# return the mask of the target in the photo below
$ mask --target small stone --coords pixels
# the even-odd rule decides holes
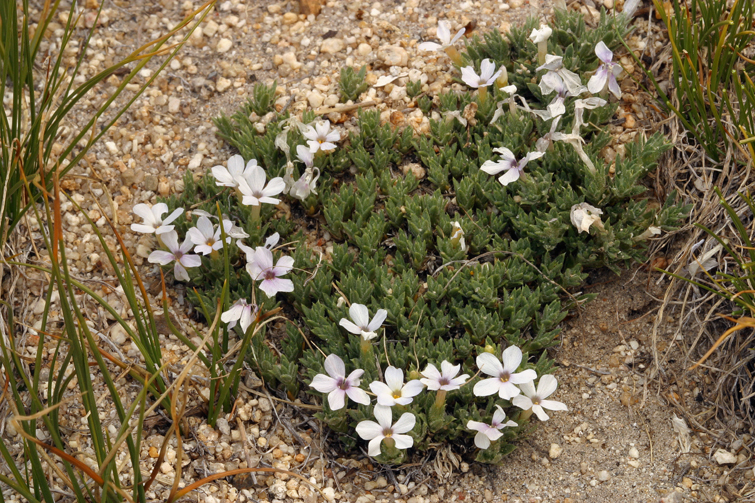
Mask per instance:
[[[216,47],[216,51],[219,53],[224,53],[230,50],[233,44],[231,40],[226,38],[222,38],[218,43]]]
[[[292,12],[286,12],[283,16],[283,23],[286,24],[293,24],[297,22],[298,20],[298,15]]]
[[[689,489],[692,487],[693,483],[693,482],[690,478],[686,477],[683,477],[682,481],[682,485],[686,488]]]
[[[114,155],[118,154],[119,150],[115,142],[111,141],[109,141],[104,144],[109,152]]]
[[[324,101],[325,97],[317,90],[312,90],[314,91],[309,92],[307,96],[307,100],[312,108],[317,108],[321,107]]]
[[[604,470],[601,470],[597,475],[598,480],[602,482],[608,481],[610,479],[610,475],[608,471]]]
[[[731,464],[735,464],[737,461],[737,456],[730,452],[719,448],[712,456],[719,465]]]
[[[296,56],[294,52],[286,52],[282,57],[283,62],[287,64],[294,70],[298,70],[302,65],[302,63],[298,62]]]
[[[231,433],[230,425],[227,419],[221,417],[217,419],[216,423],[217,427],[223,435],[230,435]]]
[[[157,190],[159,181],[157,175],[149,175],[144,178],[144,189],[148,191],[153,191],[153,192]]]
[[[272,59],[273,65],[277,67],[283,64],[283,58],[281,55],[277,54],[275,54]]]
[[[327,501],[331,502],[335,500],[335,489],[331,487],[327,487],[323,489],[322,490],[322,494],[325,498]]]
[[[556,459],[562,454],[563,450],[563,449],[560,445],[553,443],[550,446],[549,453],[549,457],[552,459]]]
[[[266,438],[264,437],[260,437],[259,439],[258,437],[257,443],[259,447],[264,448],[267,444],[268,443]]]
[[[219,77],[217,81],[216,86],[217,91],[219,92],[223,92],[229,88],[232,84],[230,80],[223,77]]]
[[[640,462],[637,460],[631,459],[633,460],[629,460],[627,464],[635,468],[639,468],[640,466]]]
[[[151,253],[152,250],[147,246],[143,244],[138,244],[136,250],[137,255],[143,258],[148,258]]]
[[[164,474],[172,473],[173,469],[173,468],[170,463],[166,462],[163,462],[160,467],[160,471]]]
[[[179,98],[175,97],[171,97],[168,102],[168,110],[171,114],[178,113],[180,109],[181,101]]]
[[[162,176],[159,180],[157,192],[162,196],[168,196],[170,192],[170,183],[168,179]]]
[[[334,54],[344,49],[345,45],[344,41],[339,38],[328,38],[323,41],[320,48],[320,52],[330,54]]]
[[[203,27],[203,32],[207,37],[211,37],[215,35],[217,33],[219,26],[215,21],[211,20],[207,22],[206,22]]]
[[[406,50],[398,46],[383,46],[378,52],[378,56],[387,66],[406,66],[408,63],[408,54]]]
[[[377,478],[376,483],[378,488],[384,488],[388,486],[387,479],[384,477],[381,476]]]
[[[512,8],[518,8],[522,6],[524,2],[524,0],[510,0],[509,3]]]
[[[624,129],[631,129],[635,128],[636,124],[636,120],[635,120],[633,115],[628,113],[625,117],[625,121],[623,125]]]
[[[489,489],[485,489],[484,491],[484,495],[485,501],[490,503],[491,502],[493,501],[493,493]]]
[[[635,447],[631,447],[628,453],[629,457],[636,459],[638,459],[640,455],[638,449]]]
[[[606,9],[612,9],[614,6],[614,0],[603,0],[603,4]]]
[[[416,163],[408,163],[401,167],[403,174],[406,175],[411,172],[417,180],[422,180],[426,175],[426,170],[420,164]]]
[[[309,15],[311,14],[316,16],[320,13],[321,7],[325,0],[299,0],[300,12],[305,15]]]
[[[192,158],[187,167],[189,169],[196,169],[200,167],[203,160],[204,155],[201,153],[196,153]]]
[[[372,51],[372,47],[369,44],[365,43],[360,43],[358,47],[357,48],[357,53],[361,56],[365,56],[369,55]]]
[[[149,449],[149,453],[148,454],[150,458],[157,458],[159,455],[159,451],[155,446],[151,446]]]

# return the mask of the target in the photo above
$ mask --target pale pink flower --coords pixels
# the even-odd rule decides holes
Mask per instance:
[[[221,321],[228,324],[228,330],[234,328],[238,321],[244,334],[254,319],[254,314],[258,307],[254,304],[250,304],[244,299],[240,299],[231,306],[229,310],[222,313],[221,317]]]
[[[132,231],[137,232],[160,235],[172,231],[175,225],[168,225],[185,211],[181,208],[176,209],[165,219],[161,218],[163,214],[169,211],[167,204],[163,203],[157,203],[151,207],[143,203],[133,206],[133,212],[144,220],[142,224],[131,224]]]
[[[477,421],[469,420],[467,424],[467,428],[477,432],[474,440],[477,447],[481,449],[486,449],[490,446],[492,441],[496,441],[504,435],[501,431],[504,427],[516,427],[519,425],[515,422],[510,420],[506,422],[506,414],[500,406],[496,405],[497,410],[495,412],[492,419],[491,424],[482,423]]]
[[[498,393],[501,399],[509,400],[520,393],[520,389],[516,385],[533,381],[538,376],[534,370],[528,369],[519,373],[515,373],[522,361],[523,355],[521,350],[515,346],[511,346],[502,352],[503,364],[493,355],[486,352],[479,355],[476,360],[478,366],[483,373],[493,377],[482,380],[475,384],[473,392],[476,396],[488,396]]]
[[[365,420],[357,424],[356,430],[360,437],[365,440],[369,440],[368,449],[368,454],[373,457],[377,456],[381,454],[380,445],[384,439],[389,438],[393,440],[394,444],[397,449],[407,449],[413,446],[413,437],[404,434],[413,429],[416,423],[416,419],[414,415],[410,413],[404,413],[395,424],[392,424],[392,412],[391,408],[379,405],[376,405],[373,410],[377,422]]]
[[[604,90],[607,83],[609,91],[618,99],[621,99],[622,93],[616,77],[624,70],[618,63],[613,62],[613,53],[602,40],[595,46],[595,53],[602,63],[588,82],[588,88],[591,93],[596,94]]]
[[[545,63],[536,69],[538,71],[543,70],[547,70],[546,76],[552,73],[559,81],[563,82],[572,96],[578,95],[583,87],[579,76],[575,73],[570,71],[563,67],[563,58],[560,56],[556,56],[548,54],[545,58]],[[552,80],[545,80],[541,79],[539,86],[543,95],[547,95],[553,92]]]
[[[190,228],[187,232],[187,236],[195,246],[194,251],[205,255],[212,253],[212,251],[221,249],[223,247],[222,234],[220,224],[216,230],[209,218],[202,216],[198,218],[196,227]],[[231,243],[231,232],[234,224],[229,220],[224,220],[223,225],[226,235],[226,243]]]
[[[273,256],[271,251],[264,247],[257,247],[248,262],[246,268],[253,280],[260,281],[259,288],[266,293],[268,297],[272,297],[279,292],[292,292],[294,288],[293,282],[289,279],[279,278],[289,273],[293,269],[294,260],[292,257],[284,256],[279,258],[278,262],[273,265]]]
[[[404,384],[404,375],[402,370],[389,365],[384,374],[385,379],[385,383],[378,381],[372,382],[369,387],[376,396],[379,405],[391,407],[395,405],[407,405],[413,401],[413,397],[417,395],[423,390],[424,386],[419,380],[412,380]]]
[[[184,281],[189,281],[189,276],[186,268],[198,267],[201,266],[201,258],[197,255],[189,253],[194,245],[187,237],[179,247],[178,240],[178,235],[174,230],[161,235],[161,241],[170,251],[156,250],[151,253],[148,258],[148,262],[163,265],[167,265],[172,262],[175,262],[174,269],[174,275],[177,280]]]
[[[554,393],[557,388],[557,379],[552,375],[546,375],[541,377],[536,390],[533,382],[525,383],[520,386],[524,395],[515,396],[512,400],[512,404],[524,410],[531,409],[541,421],[547,421],[549,417],[544,409],[556,411],[564,411],[568,410],[567,406],[561,402],[545,399],[549,396]]]
[[[316,375],[310,385],[313,388],[322,393],[328,393],[328,402],[331,410],[338,410],[344,407],[347,395],[354,402],[364,405],[369,405],[370,401],[369,397],[366,392],[359,387],[364,370],[357,369],[350,373],[348,377],[345,374],[345,366],[343,360],[335,354],[331,354],[325,359],[324,368],[328,375],[320,374]]]
[[[428,390],[435,391],[441,390],[448,391],[459,389],[470,377],[467,373],[457,377],[461,369],[461,365],[453,365],[449,362],[444,360],[441,364],[441,372],[432,364],[428,364],[425,370],[420,373],[425,377],[419,380],[427,386]]]
[[[343,318],[339,321],[339,325],[343,327],[348,331],[354,334],[363,336],[364,340],[369,340],[377,337],[376,331],[381,327],[386,318],[388,313],[385,309],[378,309],[371,322],[369,318],[369,311],[365,305],[354,303],[349,307],[349,314],[353,322]]]
[[[544,152],[534,151],[529,153],[523,158],[517,162],[514,155],[509,149],[504,147],[492,149],[504,158],[497,161],[488,160],[479,168],[488,174],[495,175],[503,171],[507,171],[498,179],[501,184],[505,186],[519,179],[524,173],[524,167],[531,161],[539,158],[543,156]]]

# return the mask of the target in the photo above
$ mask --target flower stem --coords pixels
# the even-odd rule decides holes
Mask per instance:
[[[529,419],[533,413],[533,411],[531,407],[530,409],[522,411],[518,417],[519,423],[529,420]]]
[[[216,261],[220,259],[221,258],[220,255],[219,251],[215,249],[213,249],[210,254],[211,260]]]
[[[545,64],[546,59],[547,47],[547,40],[538,43],[538,64],[542,66],[544,64]]]
[[[486,86],[482,86],[478,88],[478,101],[480,105],[484,104],[487,98],[487,88]]]
[[[364,337],[360,337],[360,351],[362,356],[370,356],[372,353],[372,345],[368,339],[367,341]]]
[[[261,204],[257,204],[259,205],[252,205],[251,208],[252,208],[251,213],[251,221],[255,223],[259,223],[260,217]]]
[[[463,62],[461,55],[455,47],[450,46],[443,49],[446,53],[456,66],[462,66]]]
[[[446,397],[447,391],[445,390],[438,390],[436,394],[436,398],[432,408],[437,410],[442,412],[445,408]]]

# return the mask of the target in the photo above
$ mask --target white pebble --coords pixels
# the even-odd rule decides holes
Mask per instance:
[[[219,53],[224,53],[230,50],[233,44],[231,40],[226,38],[222,38],[218,43],[216,47],[216,51]]]
[[[328,38],[323,41],[320,48],[321,52],[329,54],[334,54],[344,49],[345,45],[344,41],[339,38]]]

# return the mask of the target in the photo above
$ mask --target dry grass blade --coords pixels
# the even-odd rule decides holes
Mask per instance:
[[[747,328],[755,328],[755,318],[747,317],[741,317],[737,319],[728,316],[722,315],[720,316],[737,324],[735,326],[730,328],[719,337],[718,339],[698,362],[691,366],[688,370],[693,370],[705,362],[721,344],[723,344],[730,335],[740,330]]]

